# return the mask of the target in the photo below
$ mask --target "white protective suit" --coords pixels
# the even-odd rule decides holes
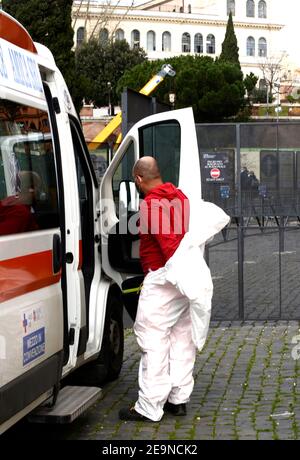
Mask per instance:
[[[166,280],[176,287],[179,291],[189,299],[191,319],[192,321],[192,337],[195,345],[200,352],[205,343],[209,326],[211,310],[211,303],[213,292],[213,285],[210,271],[204,259],[204,253],[205,243],[210,240],[228,224],[230,217],[220,208],[212,203],[201,200],[198,217],[197,221],[193,223],[193,227],[186,233],[174,255],[168,260],[165,266],[166,270]]]
[[[142,354],[139,370],[139,398],[135,405],[135,410],[154,421],[159,421],[163,415],[163,407],[166,400],[174,404],[179,404],[188,402],[194,386],[193,371],[196,354],[196,349],[201,350],[204,345],[209,327],[213,287],[210,273],[203,256],[205,243],[221,230],[228,223],[229,218],[222,209],[211,203],[201,200],[197,215],[190,223],[190,229],[185,235],[174,254],[163,267],[146,275],[140,295],[138,309],[134,329]]]

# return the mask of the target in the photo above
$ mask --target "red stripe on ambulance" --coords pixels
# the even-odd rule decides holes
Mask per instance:
[[[53,274],[52,261],[52,250],[42,252],[0,261],[0,302],[8,300],[32,291],[46,287],[59,282],[61,274]]]

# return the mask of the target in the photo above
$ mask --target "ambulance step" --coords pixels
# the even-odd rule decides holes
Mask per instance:
[[[48,423],[65,424],[73,422],[78,417],[82,414],[102,396],[102,389],[95,387],[73,386],[65,386],[59,393],[56,404],[52,409],[45,406],[40,406],[27,417],[28,421],[32,423]]]

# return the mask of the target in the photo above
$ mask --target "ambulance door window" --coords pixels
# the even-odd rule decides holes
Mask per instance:
[[[179,178],[180,156],[181,130],[180,125],[177,121],[170,121],[157,123],[140,128],[139,132],[141,149],[140,156],[152,156],[157,160],[162,176],[164,182],[171,182],[176,186],[178,186]]]
[[[88,164],[88,160],[90,160],[88,151],[85,151],[85,146],[80,127],[76,119],[70,116],[70,121],[73,144],[76,165],[77,177],[77,182],[80,204],[81,231],[82,262],[81,267],[84,279],[85,287],[86,306],[88,311],[89,301],[90,289],[94,273],[95,260],[94,247],[94,219],[93,196],[93,177],[92,179],[93,169],[92,164]],[[89,316],[87,310],[87,327]]]
[[[3,235],[55,228],[59,226],[58,191],[56,177],[56,168],[52,140],[47,112],[10,101],[1,99],[0,104],[0,236]]]
[[[112,182],[113,194],[115,204],[116,214],[119,217],[119,206],[120,184],[122,181],[126,181],[133,182],[132,171],[135,161],[135,153],[134,146],[133,142],[131,142],[125,152],[114,174]]]

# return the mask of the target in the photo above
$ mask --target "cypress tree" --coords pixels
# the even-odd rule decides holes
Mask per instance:
[[[237,39],[235,34],[232,16],[232,12],[230,11],[227,24],[226,32],[224,40],[222,44],[222,51],[219,60],[225,62],[229,62],[235,64],[240,68],[239,55],[239,48],[237,43]]]
[[[10,14],[20,22],[29,32],[34,41],[36,41],[48,47],[53,54],[57,65],[64,77],[71,93],[75,106],[80,107],[81,103],[81,80],[75,75],[75,55],[73,49],[73,41],[74,35],[71,16],[73,0],[2,0],[2,6],[3,10]]]

